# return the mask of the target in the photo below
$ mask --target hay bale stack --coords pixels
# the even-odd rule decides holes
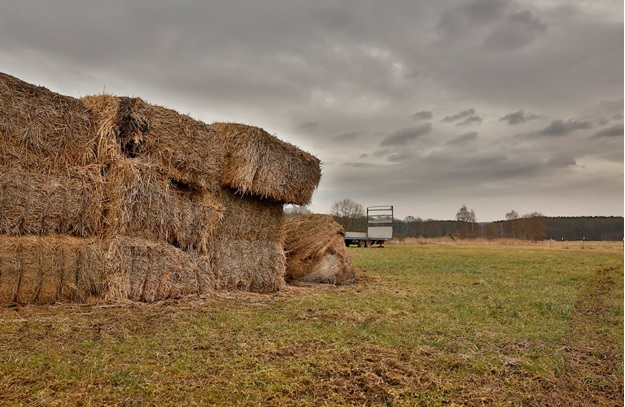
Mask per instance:
[[[330,215],[312,215],[303,215],[287,218],[285,225],[286,234],[284,247],[287,257],[286,282],[296,281],[303,282],[327,283],[339,285],[352,283],[356,277],[344,242],[345,231]]]
[[[50,304],[59,301],[85,302],[89,297],[100,295],[102,291],[101,280],[105,265],[105,260],[100,249],[100,241],[94,238],[81,238],[62,235],[42,236],[9,236],[0,234],[0,304],[20,303]]]
[[[102,228],[101,219],[105,202],[103,182],[99,166],[93,165],[82,167],[72,167],[67,170],[67,175],[46,175],[36,172],[26,172],[12,168],[0,167],[0,233],[15,235],[45,235],[62,234],[85,237],[100,234]]]
[[[0,73],[0,166],[6,169],[13,169],[44,174],[64,174],[69,168],[86,166],[96,163],[97,157],[98,138],[88,110],[79,100],[52,92],[45,88],[32,85],[6,74]]]
[[[119,161],[120,157],[140,159],[159,168],[166,175],[195,189],[215,190],[218,186],[218,174],[223,155],[215,140],[216,136],[215,131],[203,123],[169,109],[149,104],[138,98],[120,97],[109,95],[86,96],[81,100],[90,110],[96,123],[103,158]]]
[[[310,203],[314,191],[317,187],[321,178],[320,162],[317,158],[288,143],[284,142],[269,134],[260,128],[241,124],[229,123],[215,123],[209,126],[218,133],[217,139],[225,155],[224,161],[220,173],[220,181],[225,186],[233,188],[242,193],[270,199],[285,203],[304,205]]]
[[[223,214],[223,207],[211,193],[203,189],[194,189],[169,177],[158,168],[133,159],[124,159],[111,163],[106,173],[106,191],[109,201],[105,215],[106,232],[107,236],[115,236],[119,235],[139,237],[167,243],[184,250],[207,254],[207,246],[213,231]]]
[[[283,222],[284,216],[282,203],[241,194],[230,188],[222,188],[216,197],[224,208],[223,217],[214,231],[214,240],[210,245],[210,251],[215,263],[215,268],[220,271],[221,277],[219,288],[241,290],[265,293],[278,291],[284,285],[285,259],[282,245],[284,238]]]

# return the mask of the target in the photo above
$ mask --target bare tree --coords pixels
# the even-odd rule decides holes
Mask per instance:
[[[456,215],[457,227],[457,234],[462,238],[474,237],[477,225],[476,220],[476,216],[474,211],[467,208],[464,204],[459,210]]]
[[[505,217],[508,222],[509,226],[510,224],[511,237],[514,238],[516,237],[516,232],[519,215],[515,210],[511,210],[510,212],[506,213]]]
[[[347,198],[334,202],[331,208],[331,214],[340,225],[347,231],[363,231],[366,227],[366,220],[364,208],[360,203],[348,198]]]

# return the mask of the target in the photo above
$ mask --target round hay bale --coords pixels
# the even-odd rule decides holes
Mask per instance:
[[[285,280],[289,282],[311,282],[341,285],[354,283],[355,275],[344,241],[345,231],[330,215],[311,214],[292,217],[286,219],[285,226],[286,235],[284,247],[287,258],[287,266]]]

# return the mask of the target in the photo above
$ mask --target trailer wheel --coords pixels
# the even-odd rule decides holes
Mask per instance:
[[[367,242],[366,240],[366,246],[367,248],[371,248],[372,244],[372,242],[368,240]]]
[[[365,247],[365,242],[364,240],[360,240],[358,243],[358,247],[363,248],[361,247]]]

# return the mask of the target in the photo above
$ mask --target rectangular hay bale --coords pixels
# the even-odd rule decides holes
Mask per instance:
[[[218,289],[249,291],[260,293],[271,293],[279,291],[284,285],[285,265],[285,255],[280,242],[257,240],[259,241],[237,240],[215,240],[212,245],[212,254],[215,264],[215,268],[219,273]]]
[[[0,304],[19,303],[50,304],[60,301],[85,302],[89,297],[101,295],[101,278],[104,267],[104,259],[99,251],[98,240],[93,238],[82,238],[59,235],[47,236],[9,236],[0,234]]]
[[[195,188],[214,190],[218,185],[218,172],[224,155],[215,141],[216,135],[215,131],[204,123],[170,109],[150,104],[138,98],[120,97],[109,95],[96,95],[82,98],[82,102],[90,109],[96,123],[98,136],[109,160],[116,160],[120,157],[139,158],[151,165],[159,167],[160,171]]]
[[[80,100],[57,94],[43,87],[32,85],[4,73],[0,73],[0,166],[31,172],[62,174],[70,167],[91,165],[97,162],[98,152],[98,138],[88,109]]]
[[[104,280],[104,299],[108,301],[123,301],[127,300],[148,302],[193,295],[200,295],[209,293],[216,288],[216,278],[212,263],[209,257],[183,251],[165,243],[130,237],[118,237],[103,242],[108,263]]]
[[[110,164],[106,174],[106,189],[109,202],[105,216],[106,232],[108,236],[122,235],[162,241],[187,251],[207,253],[206,246],[223,213],[223,207],[207,190],[195,189],[163,174],[158,168],[133,159],[125,159]]]
[[[214,234],[215,238],[220,239],[247,240],[254,241],[263,240],[281,242],[285,236],[283,227],[284,217],[283,204],[275,201],[237,193],[231,188],[224,187],[215,196],[224,208],[223,217],[216,227]]]
[[[284,203],[303,205],[310,203],[314,191],[320,182],[321,170],[319,159],[305,152],[293,145],[278,139],[260,128],[236,123],[214,123],[209,126],[216,131],[218,143],[226,156],[220,171],[220,180],[223,185],[233,188],[241,193],[274,200]]]
[[[101,218],[105,199],[102,179],[99,165],[84,167],[73,167],[64,175],[44,175],[39,173],[19,171],[0,166],[0,233],[16,235],[43,235],[64,234],[83,237],[98,235],[101,231]]]

